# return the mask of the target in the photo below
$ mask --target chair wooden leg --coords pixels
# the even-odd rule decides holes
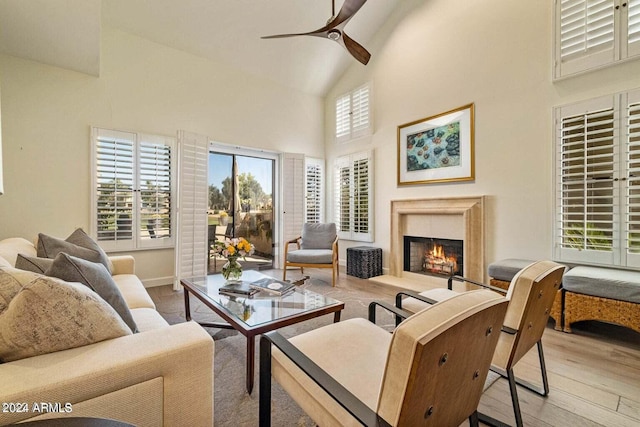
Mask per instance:
[[[283,279],[281,280],[286,281],[286,275],[287,269],[286,264],[283,269]]]

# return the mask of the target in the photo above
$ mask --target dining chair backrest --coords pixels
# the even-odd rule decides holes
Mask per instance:
[[[476,411],[498,338],[508,303],[502,296],[487,290],[479,290],[460,294],[418,312],[403,322],[394,330],[388,356],[381,388],[377,411],[380,416],[392,425],[459,425]]]

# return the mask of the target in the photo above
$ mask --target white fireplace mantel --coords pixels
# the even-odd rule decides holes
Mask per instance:
[[[403,271],[404,241],[404,235],[463,240],[464,262],[463,268],[465,277],[479,281],[485,281],[484,262],[484,195],[473,197],[463,197],[391,200],[391,213],[389,275],[385,277],[379,276],[378,282],[386,283],[393,282],[394,278],[411,279],[421,282],[428,282],[424,275]]]

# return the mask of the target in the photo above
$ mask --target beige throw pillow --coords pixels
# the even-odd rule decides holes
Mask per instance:
[[[86,286],[11,268],[0,268],[0,362],[8,362],[34,356],[82,346],[109,339],[131,334],[131,331],[114,309]]]

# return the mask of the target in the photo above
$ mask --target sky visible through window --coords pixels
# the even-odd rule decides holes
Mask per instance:
[[[272,167],[273,161],[269,159],[263,159],[254,157],[240,156],[236,156],[239,174],[246,173],[251,173],[261,185],[265,194],[272,194]],[[214,185],[220,189],[222,188],[222,181],[227,177],[231,175],[233,155],[209,155],[209,185]]]

